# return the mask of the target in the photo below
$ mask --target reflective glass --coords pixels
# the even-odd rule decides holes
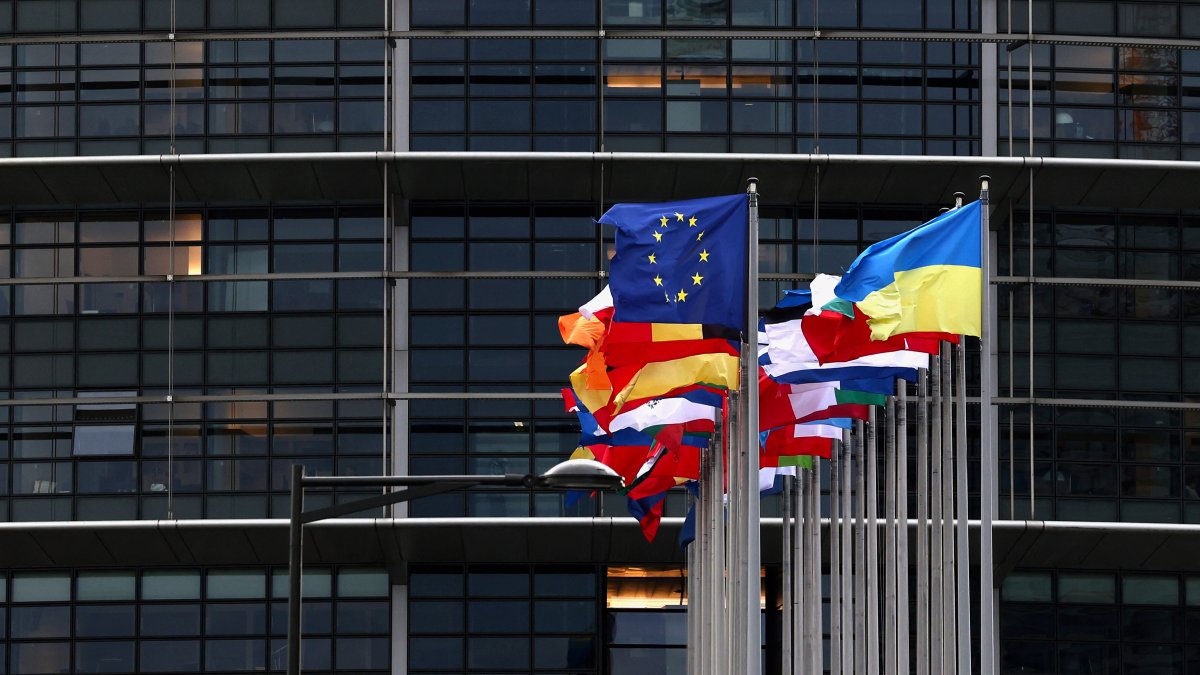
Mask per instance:
[[[77,587],[76,596],[78,600],[135,600],[135,575],[131,572],[81,572],[78,576],[76,581]]]
[[[1174,605],[1179,604],[1179,587],[1178,580],[1174,577],[1165,576],[1125,575],[1122,579],[1122,599],[1125,604]]]
[[[71,600],[71,586],[69,574],[63,573],[30,573],[13,573],[12,578],[12,602],[63,601]]]
[[[135,605],[80,605],[75,608],[75,636],[80,637],[131,637],[135,635]]]
[[[139,641],[139,661],[142,672],[174,672],[193,673],[198,671],[200,667],[200,640],[161,640],[159,641]]]
[[[142,599],[200,599],[200,580],[199,573],[194,571],[150,570],[142,573]]]

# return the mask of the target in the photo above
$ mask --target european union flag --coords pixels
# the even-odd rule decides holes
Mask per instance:
[[[615,303],[614,321],[658,323],[714,324],[744,330],[746,318],[748,196],[744,194],[654,204],[616,204],[597,221],[616,226],[616,253],[612,260],[610,285]]]

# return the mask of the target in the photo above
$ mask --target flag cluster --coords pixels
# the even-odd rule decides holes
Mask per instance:
[[[786,291],[782,300],[765,314],[760,324],[760,434],[762,441],[761,467],[778,467],[781,474],[794,456],[831,457],[834,442],[841,439],[854,420],[868,420],[871,405],[883,406],[899,380],[915,381],[919,369],[928,367],[929,355],[937,354],[943,341],[957,344],[961,335],[980,336],[982,287],[980,206],[978,202],[948,212],[921,226],[865,249],[842,277],[818,275],[807,290]]]
[[[572,387],[562,390],[567,411],[577,414],[582,434],[573,458],[596,459],[623,476],[630,512],[640,521],[647,539],[654,538],[668,489],[698,479],[701,451],[708,448],[727,408],[727,392],[738,387],[741,330],[745,323],[745,293],[730,293],[745,278],[747,196],[736,195],[660,204],[617,204],[597,221],[616,227],[616,253],[612,260],[611,285],[573,314],[561,317],[558,325],[564,342],[588,348],[587,356],[569,378]]]
[[[747,197],[739,195],[661,204],[619,204],[598,221],[616,226],[616,253],[612,260],[611,286],[558,323],[563,341],[589,350],[562,393],[566,411],[577,415],[582,435],[572,458],[596,459],[624,477],[629,507],[649,540],[655,535],[667,490],[683,484],[695,493],[701,456],[728,415],[728,393],[738,387],[739,365],[741,338],[745,323]],[[834,445],[855,420],[867,420],[871,405],[884,405],[899,379],[913,381],[944,340],[957,343],[960,334],[979,336],[982,283],[980,265],[980,209],[977,203],[951,211],[921,227],[867,248],[841,278],[820,274],[806,290],[789,291],[760,321],[757,366],[759,391],[760,487],[768,491],[780,475],[795,474],[797,467],[814,467],[813,457],[831,457]]]

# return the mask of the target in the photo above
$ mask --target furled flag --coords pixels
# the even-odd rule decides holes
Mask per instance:
[[[673,398],[655,399],[646,404],[621,413],[612,418],[608,425],[610,432],[616,432],[622,429],[630,428],[640,431],[656,426],[689,422],[697,420],[706,420],[715,422],[723,404],[723,395],[707,389],[698,389]]]
[[[798,424],[783,427],[760,434],[761,438],[761,452],[763,456],[788,456],[805,455],[821,457],[828,459],[832,456],[833,440],[840,440],[842,436],[840,428],[835,438],[813,435],[800,435],[802,430],[809,425]]]
[[[810,283],[813,305],[802,318],[802,329],[809,346],[820,363],[849,361],[868,355],[903,350],[937,354],[942,340],[957,344],[960,336],[949,333],[911,333],[894,336],[885,340],[872,340],[868,317],[852,303],[836,297],[834,288],[841,278],[836,276],[820,274]]]
[[[786,476],[798,476],[800,468],[812,469],[812,456],[786,456],[773,458],[785,460],[785,464],[775,463],[760,469],[759,478],[759,487],[761,496],[777,494],[783,491],[782,479]]]
[[[630,322],[613,322],[613,296],[608,285],[601,292],[579,308],[577,313],[564,316],[559,319],[560,332],[565,343],[587,347],[590,351],[588,359],[592,359],[594,353],[600,353],[599,365],[615,367],[672,360],[705,353],[726,353],[736,356],[739,352],[740,336],[737,330],[719,325]]]
[[[763,326],[767,344],[766,349],[760,349],[759,364],[768,375],[782,383],[799,384],[832,381],[857,380],[877,380],[887,382],[888,391],[895,390],[890,378],[899,377],[912,381],[916,379],[917,369],[928,366],[928,355],[920,352],[898,351],[869,355],[849,361],[820,364],[803,330],[803,318],[812,307],[810,291],[787,291],[782,301],[764,315]]]
[[[611,287],[615,308],[614,321],[656,323],[716,324],[743,331],[746,317],[748,199],[745,194],[654,204],[616,204],[597,221],[616,226],[615,254],[611,262]]]
[[[607,321],[597,316],[588,318],[577,312],[572,314],[561,316],[558,323],[561,336],[565,344],[574,344],[585,347],[589,350],[582,366],[581,372],[587,389],[602,391],[612,389],[607,377],[607,365],[600,349],[607,330]]]
[[[886,399],[869,394],[838,389],[839,382],[812,383],[804,385],[790,385],[778,383],[764,374],[760,374],[760,429],[766,430],[791,424],[801,424],[828,419],[843,418],[866,420],[869,416],[868,406],[885,403]]]
[[[609,366],[616,367],[674,360],[707,353],[721,353],[737,356],[739,352],[740,337],[737,331],[720,325],[618,322],[614,322],[609,325],[600,347]]]
[[[569,388],[564,388],[562,394],[566,411],[577,415],[581,430],[579,443],[571,458],[593,459],[607,465],[623,477],[631,496],[637,497],[656,489],[668,489],[676,484],[676,478],[695,478],[699,467],[699,454],[710,442],[715,425],[712,420],[699,419],[672,424],[660,424],[642,429],[624,428],[607,433],[585,407],[576,392]]]
[[[704,385],[736,391],[738,384],[738,357],[725,353],[695,355],[670,361],[654,362],[639,366],[629,366],[611,369],[608,374],[613,388],[613,393],[610,404],[619,412],[627,401],[665,396],[674,390],[693,385]]]
[[[787,467],[812,468],[815,461],[812,456],[804,455],[760,455],[760,471],[769,468],[782,468]]]
[[[631,516],[638,520],[640,527],[647,542],[652,542],[656,536],[661,521],[663,505],[668,493],[662,492],[636,499],[631,497],[627,499],[627,506]]]
[[[835,288],[836,296],[855,303],[868,318],[872,339],[883,340],[895,335],[916,332],[942,332],[980,336],[982,320],[981,204],[977,201],[945,213],[910,231],[871,245],[857,257]]]

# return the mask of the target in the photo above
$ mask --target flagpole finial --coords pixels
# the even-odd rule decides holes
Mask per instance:
[[[752,195],[757,194],[757,187],[758,179],[755,177],[751,177],[747,179],[747,193]]]
[[[955,204],[955,208],[959,208],[962,207],[965,197],[965,193],[961,192],[955,192],[953,196]]]
[[[981,175],[979,178],[981,185],[981,196],[986,196],[989,190],[991,180],[989,175]]]

